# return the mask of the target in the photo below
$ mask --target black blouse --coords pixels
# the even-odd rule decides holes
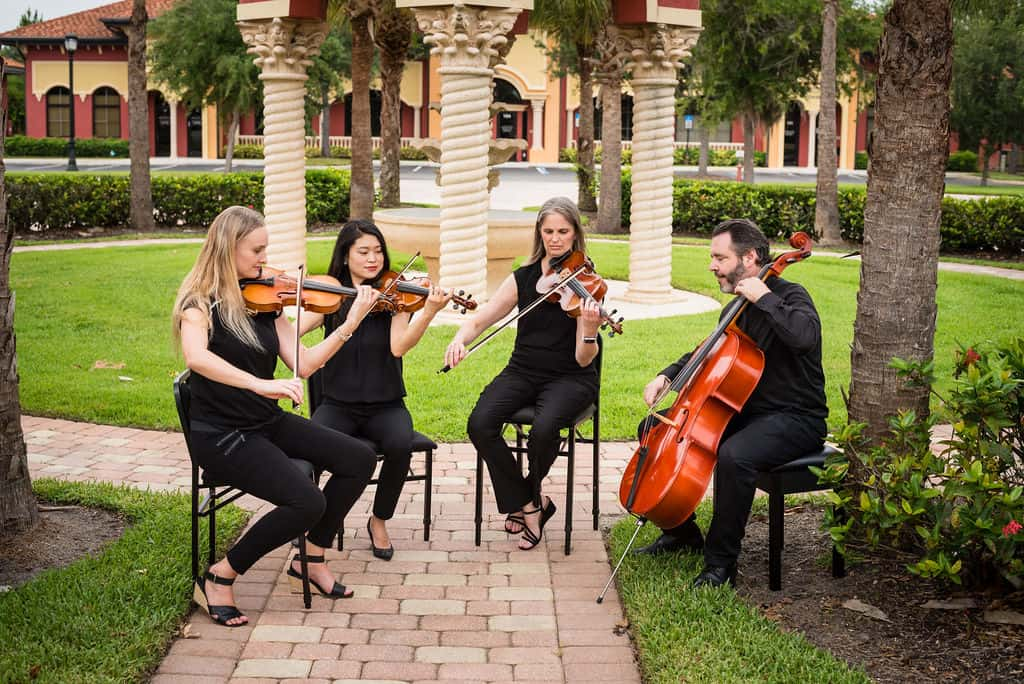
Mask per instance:
[[[332,402],[350,404],[363,404],[395,401],[404,397],[406,393],[403,377],[402,360],[391,353],[391,326],[393,315],[387,311],[367,314],[353,335],[327,363],[321,371],[323,379],[324,396]],[[329,315],[324,320],[325,334],[329,335],[346,320],[347,310],[337,316]]]
[[[189,382],[191,390],[190,418],[220,427],[231,428],[254,428],[275,420],[283,414],[275,399],[263,397],[249,390],[230,386],[210,379],[193,371]],[[251,319],[262,350],[252,348],[236,337],[224,326],[219,315],[219,308],[215,302],[211,309],[212,331],[207,349],[232,365],[261,379],[273,379],[277,363],[279,345],[276,329],[276,319],[281,312],[258,313]]]

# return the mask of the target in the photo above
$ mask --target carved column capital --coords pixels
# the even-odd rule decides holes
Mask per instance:
[[[254,62],[261,70],[261,79],[281,77],[306,79],[306,68],[312,64],[312,57],[316,56],[327,33],[327,25],[322,21],[299,20],[276,17],[272,19],[260,21],[239,21],[238,25],[244,42],[249,46],[247,52],[256,55]]]
[[[504,60],[512,43],[509,35],[521,10],[504,8],[482,7],[457,3],[450,7],[414,9],[419,30],[424,34],[424,42],[432,46],[431,53],[440,57],[443,67],[465,67],[490,69]]]
[[[621,82],[631,51],[631,47],[622,33],[621,27],[609,23],[605,25],[595,38],[595,56],[591,61],[594,67],[594,79],[600,83],[617,83]]]
[[[649,24],[638,27],[621,28],[622,41],[621,46],[627,55],[626,67],[641,75],[670,74],[674,77],[674,71],[682,66],[681,60],[689,53],[699,36],[699,29],[658,24]]]

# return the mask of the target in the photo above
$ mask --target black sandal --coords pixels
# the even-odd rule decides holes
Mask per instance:
[[[209,580],[216,584],[231,586],[235,580],[220,577],[207,570],[204,575],[196,580],[193,595],[194,601],[205,610],[214,622],[229,627],[239,627],[249,623],[243,622],[229,623],[230,620],[247,617],[233,605],[210,605],[207,598],[205,589],[206,581]]]
[[[553,516],[557,510],[553,501],[549,497],[547,506],[529,511],[523,511],[523,516],[540,512],[540,521],[539,532],[535,534],[525,523],[522,538],[530,545],[526,547],[519,546],[519,550],[532,550],[542,541],[544,528],[546,524]]]
[[[522,530],[526,528],[525,520],[522,511],[513,511],[506,516],[504,527],[505,532],[510,535],[521,534]],[[510,529],[510,525],[518,525],[519,529]]]
[[[321,596],[328,598],[337,599],[352,598],[354,595],[354,591],[335,581],[334,585],[329,592],[324,589],[314,580],[310,577],[309,584],[316,589]],[[303,593],[302,575],[292,567],[290,562],[287,573],[292,590],[292,593]],[[306,558],[307,563],[325,563],[325,558],[323,555],[317,556],[311,556],[307,555]],[[299,555],[293,557],[292,562],[301,562]]]

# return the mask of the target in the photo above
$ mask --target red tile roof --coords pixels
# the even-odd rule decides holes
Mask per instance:
[[[33,38],[56,39],[72,33],[77,35],[79,39],[115,39],[119,37],[106,27],[101,20],[106,19],[127,19],[131,16],[132,0],[122,0],[117,2],[25,26],[0,34],[0,40],[7,38],[17,38],[22,41]],[[147,9],[150,19],[155,18],[172,7],[177,0],[147,0]]]

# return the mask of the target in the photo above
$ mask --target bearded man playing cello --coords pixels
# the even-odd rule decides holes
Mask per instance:
[[[753,500],[757,473],[796,459],[823,446],[828,412],[824,390],[824,376],[821,360],[821,323],[809,293],[801,286],[773,275],[762,281],[758,276],[760,268],[770,262],[768,241],[755,222],[745,219],[728,219],[712,230],[710,271],[717,277],[721,292],[743,296],[749,302],[735,323],[764,352],[764,370],[752,395],[727,426],[717,450],[715,511],[705,540],[693,514],[677,527],[664,530],[659,538],[636,553],[655,554],[681,550],[704,553],[704,569],[693,581],[693,587],[734,585],[740,547]],[[643,399],[652,407],[691,357],[692,351],[666,368],[644,388]],[[652,421],[645,419],[638,428],[641,438]]]

